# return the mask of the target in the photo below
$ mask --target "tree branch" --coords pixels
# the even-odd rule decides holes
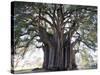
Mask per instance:
[[[49,25],[53,27],[53,25],[50,21],[45,18],[41,16],[40,15],[40,19],[43,20],[49,24],[51,24]]]
[[[80,41],[82,42],[89,48],[95,51],[96,49],[92,47],[87,43],[84,41]]]
[[[45,14],[49,15],[49,16],[51,19],[54,25],[56,25],[55,21],[55,17],[50,14],[49,12],[45,12]]]

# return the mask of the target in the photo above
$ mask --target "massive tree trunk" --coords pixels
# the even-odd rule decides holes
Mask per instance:
[[[68,37],[66,42],[64,44],[64,40],[61,38],[57,36],[58,37],[54,37],[57,39],[54,40],[53,38],[51,42],[50,40],[49,43],[44,45],[43,47],[44,55],[44,59],[43,68],[47,69],[48,70],[70,70],[78,68],[77,67],[75,63],[75,54],[72,48],[71,49],[70,36]]]

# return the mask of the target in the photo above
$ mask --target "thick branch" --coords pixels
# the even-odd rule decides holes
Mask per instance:
[[[49,16],[51,19],[54,25],[56,25],[55,21],[55,17],[50,14],[49,12],[45,12],[45,14],[49,15]]]
[[[73,49],[74,46],[75,48],[76,43],[80,42],[78,37],[71,45]]]
[[[23,47],[27,48],[32,40],[35,39],[33,38],[40,35],[35,34],[37,35],[32,36],[32,38],[28,40],[29,41],[25,44],[27,45],[23,45],[16,47],[18,48],[22,48]]]
[[[80,41],[82,42],[89,48],[95,51],[96,49],[92,47],[87,43],[84,41]]]
[[[51,24],[49,25],[53,27],[53,25],[50,21],[45,18],[41,16],[40,15],[40,19],[43,20],[49,24]]]
[[[39,31],[40,41],[41,41],[46,44],[51,44],[50,37],[51,39],[51,34],[48,33],[43,27],[39,27]]]

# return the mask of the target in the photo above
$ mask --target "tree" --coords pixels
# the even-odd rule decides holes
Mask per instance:
[[[44,52],[44,59],[43,68],[49,70],[66,70],[77,69],[77,66],[75,62],[75,53],[78,51],[74,48],[77,43],[80,45],[80,42],[83,42],[86,46],[95,51],[97,46],[97,35],[96,37],[97,29],[97,8],[94,6],[81,6],[79,5],[75,6],[71,5],[55,4],[30,3],[22,2],[14,2],[14,14],[12,14],[12,20],[14,20],[14,31],[15,35],[14,40],[14,45],[15,49],[18,48],[24,47],[25,48],[22,54],[23,55],[27,52],[27,48],[30,44],[34,44],[32,42],[34,39],[38,41],[38,42],[42,42],[42,45],[40,46],[35,46],[38,48],[42,47]],[[13,55],[14,54],[18,53],[16,51],[12,51]],[[27,35],[27,37],[22,38],[20,37],[24,36]],[[38,39],[35,37],[39,37],[39,39]]]

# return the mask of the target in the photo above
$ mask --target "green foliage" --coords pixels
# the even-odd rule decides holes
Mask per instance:
[[[22,42],[20,37],[25,34],[26,35],[30,35],[30,38],[33,38],[31,39],[27,39],[27,41],[26,40],[23,42],[32,40],[30,41],[32,41],[34,36],[35,35],[39,33],[39,28],[38,30],[39,24],[39,17],[36,17],[40,15],[46,18],[47,20],[48,18],[48,17],[46,13],[45,12],[51,13],[49,14],[52,16],[54,17],[52,18],[58,20],[57,15],[58,15],[56,10],[55,12],[55,15],[57,16],[53,16],[54,15],[53,11],[58,9],[60,6],[59,4],[55,5],[56,4],[51,4],[33,3],[19,2],[15,2],[14,11],[14,20],[15,24],[14,25],[15,39],[16,41],[14,42],[18,42],[16,44],[17,46],[19,41],[20,42]],[[78,6],[70,5],[63,5],[64,9],[63,12],[63,16],[65,13],[67,14],[63,17],[69,17],[66,19],[71,19],[71,22],[69,21],[67,21],[71,23],[67,23],[65,23],[70,25],[67,27],[71,27],[69,26],[72,25],[74,20],[75,20],[76,24],[79,24],[78,27],[79,28],[72,32],[78,32],[80,35],[80,40],[81,38],[80,42],[84,42],[85,45],[94,50],[96,50],[97,44],[97,10],[96,12],[97,8],[96,7],[88,6],[84,6],[76,5]],[[40,21],[41,27],[45,27],[44,28],[48,34],[54,35],[55,29],[57,29],[57,28],[53,26],[49,26],[49,24],[45,21],[42,20]],[[67,34],[68,31],[70,29],[68,28],[65,30]],[[50,15],[49,18],[50,22],[54,24],[54,22],[50,20]],[[26,31],[22,31],[23,27]],[[67,16],[70,14],[72,16]],[[74,28],[76,28],[75,26]],[[64,29],[63,27],[62,29]]]

